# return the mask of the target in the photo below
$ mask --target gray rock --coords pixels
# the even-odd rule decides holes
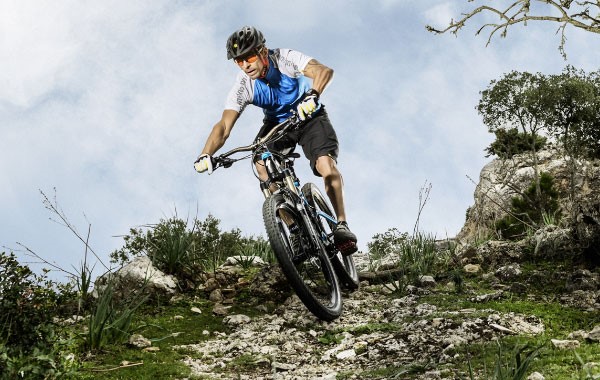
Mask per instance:
[[[587,337],[587,339],[593,342],[600,342],[600,325],[596,325],[592,330],[588,332]]]
[[[518,279],[522,272],[518,263],[514,263],[509,265],[503,266],[497,269],[495,273],[496,277],[504,281],[508,281]]]
[[[132,335],[131,335],[128,341],[129,345],[139,348],[143,348],[150,347],[152,344],[150,340],[146,338],[139,334],[134,334]]]
[[[96,280],[93,294],[97,297],[108,285],[111,280],[114,291],[114,297],[118,299],[127,298],[137,294],[146,294],[151,298],[169,299],[178,293],[176,277],[166,274],[154,267],[150,259],[146,256],[139,256],[115,272],[100,276]]]

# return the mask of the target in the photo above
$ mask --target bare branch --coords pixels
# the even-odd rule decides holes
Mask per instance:
[[[16,244],[23,248],[25,250],[26,254],[39,260],[40,260],[40,262],[49,266],[55,270],[65,273],[73,278],[77,278],[78,276],[77,274],[69,271],[61,267],[55,262],[51,262],[43,258],[33,250],[21,243],[17,242]]]
[[[425,180],[425,183],[419,192],[419,206],[417,216],[413,230],[413,236],[417,236],[416,235],[419,229],[420,217],[423,210],[429,198],[430,193],[432,188],[432,184]]]
[[[565,57],[564,48],[566,41],[565,30],[568,25],[590,32],[600,34],[600,16],[595,16],[591,14],[600,15],[600,0],[595,1],[551,0],[517,0],[503,11],[487,5],[480,6],[467,13],[463,13],[460,19],[451,21],[446,28],[437,28],[430,25],[425,26],[427,30],[433,33],[442,34],[449,32],[456,35],[465,25],[471,19],[480,14],[493,14],[498,16],[500,21],[496,23],[486,23],[477,29],[476,36],[486,29],[490,29],[486,47],[497,32],[501,30],[501,37],[505,37],[509,27],[515,24],[527,25],[528,21],[539,21],[560,23],[561,40],[559,48],[561,54]],[[559,12],[559,15],[555,15],[540,13],[532,14],[530,4],[534,2],[547,5]]]
[[[51,218],[49,219],[63,226],[68,228],[76,237],[79,240],[84,244],[86,256],[88,251],[91,252],[102,265],[106,270],[111,270],[104,263],[102,260],[89,244],[89,240],[91,225],[88,221],[88,233],[85,239],[77,230],[75,226],[70,223],[65,213],[62,209],[58,204],[56,193],[56,189],[54,189],[55,194],[52,202],[44,192],[40,190],[43,198],[43,203],[46,208],[47,209],[59,217],[60,221],[55,220]]]

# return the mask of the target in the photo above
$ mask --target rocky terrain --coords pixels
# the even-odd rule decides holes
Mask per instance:
[[[244,269],[230,262],[208,277],[201,288],[214,304],[212,313],[220,317],[229,328],[229,333],[204,331],[208,339],[201,342],[171,347],[185,355],[184,363],[190,367],[194,378],[219,379],[376,379],[399,378],[424,379],[451,379],[468,378],[465,368],[471,347],[511,336],[535,337],[542,335],[552,339],[553,348],[567,350],[585,344],[600,344],[600,323],[593,329],[571,331],[562,336],[550,336],[545,321],[529,312],[498,311],[496,304],[518,297],[542,304],[552,298],[539,293],[540,279],[545,278],[566,285],[557,303],[592,314],[600,312],[600,275],[588,270],[570,272],[534,270],[525,274],[517,261],[486,271],[479,264],[465,263],[464,268],[468,280],[464,290],[458,294],[453,281],[425,275],[417,286],[407,286],[405,294],[398,294],[392,284],[371,284],[363,282],[359,291],[345,294],[344,313],[338,320],[328,323],[317,320],[286,287],[284,279],[276,266],[260,265],[260,269],[251,282],[244,280]],[[241,292],[248,292],[251,298],[244,300],[256,310],[252,316],[229,312]],[[481,288],[469,285],[470,281],[481,282],[489,285],[487,292],[481,292]],[[586,364],[600,375],[600,362],[591,362]],[[530,379],[543,379],[550,374],[532,372]],[[366,258],[358,254],[358,266],[366,270]],[[493,253],[492,242],[485,249]]]
[[[228,328],[228,333],[205,330],[206,340],[171,347],[183,354],[194,378],[223,379],[467,379],[489,379],[490,369],[480,365],[469,375],[468,365],[481,349],[494,350],[493,342],[531,342],[535,345],[542,343],[552,352],[573,351],[582,347],[591,354],[578,362],[571,376],[557,375],[551,364],[528,371],[526,379],[600,378],[600,271],[598,267],[598,240],[600,228],[600,165],[596,162],[581,162],[573,176],[572,162],[551,150],[539,152],[537,170],[533,168],[530,155],[518,156],[509,161],[494,160],[484,167],[474,195],[475,203],[468,211],[465,226],[456,239],[439,243],[439,253],[450,260],[444,272],[424,274],[415,282],[403,287],[391,277],[377,276],[377,269],[401,267],[393,254],[375,265],[366,253],[356,253],[355,259],[363,280],[359,290],[344,295],[344,313],[339,319],[327,324],[315,318],[290,291],[277,266],[258,263],[253,276],[248,277],[244,269],[231,260],[214,273],[205,277],[197,290],[213,304],[212,311]],[[506,214],[511,199],[530,184],[536,170],[551,172],[559,189],[563,219],[559,224],[548,223],[519,240],[499,240],[494,233],[494,221]],[[176,280],[153,270],[151,286],[163,297],[178,300]],[[142,280],[146,279],[150,262],[133,263]],[[251,313],[235,313],[231,307],[241,302],[251,308]],[[124,289],[132,288],[131,274],[123,274]],[[562,313],[576,316],[574,320],[560,318]],[[557,320],[569,326],[556,325]]]

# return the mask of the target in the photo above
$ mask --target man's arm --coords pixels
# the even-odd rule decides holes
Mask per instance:
[[[313,80],[312,87],[315,90],[321,95],[333,78],[334,70],[322,64],[315,59],[311,59],[303,70],[303,74]]]
[[[208,154],[212,156],[217,151],[223,146],[236,122],[240,114],[237,111],[225,109],[221,118],[214,126],[207,139],[204,149],[202,150],[202,154]]]

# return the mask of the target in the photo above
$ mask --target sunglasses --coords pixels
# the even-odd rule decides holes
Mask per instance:
[[[244,57],[236,58],[235,57],[235,62],[240,66],[242,66],[244,62],[253,63],[257,61],[259,57],[258,54],[255,54]]]

